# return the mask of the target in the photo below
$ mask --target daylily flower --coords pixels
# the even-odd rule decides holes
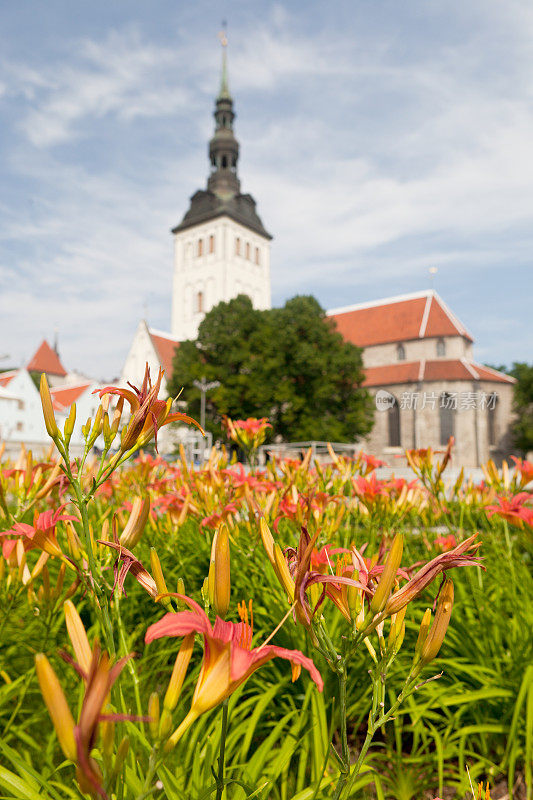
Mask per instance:
[[[438,575],[452,568],[467,566],[479,566],[485,570],[476,554],[482,542],[475,542],[477,533],[462,542],[454,548],[437,556],[418,570],[403,587],[390,596],[385,606],[383,614],[388,616],[399,611],[421,593],[434,579]]]
[[[113,595],[117,586],[120,592],[127,596],[124,587],[124,581],[129,571],[154,599],[158,593],[156,583],[154,579],[132,552],[123,546],[118,539],[116,533],[116,524],[113,527],[113,535],[114,541],[98,540],[98,543],[115,550],[118,554],[113,566],[114,574],[114,582],[112,590]]]
[[[434,541],[434,546],[444,552],[453,549],[457,544],[454,534],[450,534],[436,537]]]
[[[294,681],[299,675],[303,665],[321,692],[323,688],[323,681],[313,661],[298,651],[267,644],[252,649],[253,621],[250,602],[250,617],[244,603],[239,608],[241,623],[224,622],[218,616],[213,627],[206,614],[196,602],[183,595],[173,595],[188,605],[191,611],[166,614],[162,619],[148,628],[145,639],[147,643],[164,636],[186,636],[194,632],[200,633],[204,640],[204,659],[189,712],[168,740],[166,750],[173,748],[190,725],[202,714],[212,709],[233,693],[254,672],[265,663],[276,656],[291,661]]]
[[[65,558],[57,540],[55,529],[58,522],[63,521],[76,521],[78,517],[61,513],[66,504],[62,504],[56,511],[49,510],[35,515],[33,526],[26,523],[15,523],[12,529],[0,532],[0,536],[13,535],[22,537],[25,550],[29,550],[33,548],[39,548],[50,555],[60,558]],[[6,559],[15,546],[17,540],[10,539],[3,542],[3,554]]]
[[[520,474],[520,488],[522,488],[529,484],[533,479],[533,462],[528,461],[517,458],[514,456],[510,456],[515,463],[515,467],[516,471]]]
[[[511,497],[497,496],[497,501],[498,505],[489,505],[484,508],[489,518],[495,514],[513,524],[522,527],[523,523],[533,526],[533,508],[524,506],[524,503],[532,500],[532,496],[527,492],[521,492]]]
[[[171,397],[167,401],[157,398],[164,372],[160,367],[156,383],[152,385],[148,364],[146,364],[144,379],[140,389],[128,382],[129,389],[111,386],[95,391],[101,399],[106,395],[117,395],[125,399],[130,404],[131,418],[122,433],[120,455],[136,446],[141,447],[145,445],[154,438],[157,451],[157,433],[160,428],[171,422],[178,421],[195,425],[204,434],[202,427],[192,418],[182,412],[169,413],[173,401]]]
[[[66,757],[77,765],[76,775],[81,791],[90,794],[94,799],[98,795],[107,800],[107,796],[102,785],[102,777],[99,767],[91,753],[95,746],[99,723],[103,721],[110,722],[122,720],[138,720],[139,718],[128,715],[116,714],[104,714],[103,710],[108,700],[111,689],[131,655],[126,656],[114,664],[107,653],[101,651],[99,645],[95,642],[88,671],[84,669],[66,654],[62,654],[64,659],[74,667],[85,683],[85,691],[78,723],[75,724],[63,691],[55,673],[44,654],[40,653],[35,656],[37,674],[42,694],[48,709],[62,749]]]

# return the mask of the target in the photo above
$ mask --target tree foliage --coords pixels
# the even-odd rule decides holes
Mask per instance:
[[[227,303],[219,303],[205,317],[200,326],[197,341],[182,342],[175,357],[170,388],[173,394],[184,388],[182,398],[187,401],[189,413],[199,415],[200,393],[192,383],[205,376],[208,381],[219,380],[221,385],[207,396],[207,427],[219,436],[222,413],[234,418],[267,416],[273,426],[273,434],[292,441],[309,440],[353,441],[370,430],[372,425],[372,407],[367,392],[361,388],[363,378],[361,350],[343,339],[316,300],[310,296],[295,296],[281,308],[264,311],[255,310],[248,296],[240,295]]]
[[[524,455],[533,450],[533,365],[522,362],[515,362],[509,372],[517,381],[514,388],[514,402],[513,409],[516,415],[513,425],[513,435],[514,443]]]

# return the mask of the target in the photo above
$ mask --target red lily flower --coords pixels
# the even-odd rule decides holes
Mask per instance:
[[[528,461],[517,458],[515,456],[511,456],[515,464],[516,471],[520,474],[520,488],[524,487],[532,481],[533,481],[533,462]]]
[[[524,506],[524,502],[532,500],[532,496],[527,492],[520,492],[509,499],[503,496],[497,496],[498,505],[489,505],[484,508],[489,518],[495,514],[517,526],[522,527],[524,522],[528,525],[533,526],[533,508]]]
[[[180,725],[168,740],[166,749],[173,748],[183,734],[200,715],[212,709],[229,696],[254,672],[265,663],[276,656],[291,661],[294,681],[299,675],[303,665],[321,692],[323,688],[323,681],[313,661],[299,651],[266,644],[252,649],[253,623],[250,601],[250,618],[244,602],[239,608],[241,623],[224,622],[219,616],[212,627],[206,614],[197,603],[185,596],[175,594],[192,610],[175,613],[168,613],[160,620],[148,628],[145,639],[147,643],[164,636],[185,636],[194,632],[200,633],[204,640],[204,659],[189,712]]]

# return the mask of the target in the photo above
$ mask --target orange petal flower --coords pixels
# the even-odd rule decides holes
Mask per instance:
[[[240,608],[242,622],[236,624],[224,621],[217,617],[213,628],[205,613],[198,604],[186,596],[176,595],[192,610],[176,613],[168,613],[159,621],[148,628],[145,639],[147,643],[164,636],[186,636],[194,632],[200,633],[204,640],[204,659],[189,712],[181,724],[168,740],[166,748],[170,749],[175,746],[183,734],[198,717],[216,706],[229,696],[254,672],[265,663],[276,656],[289,660],[295,669],[293,675],[297,674],[302,666],[307,670],[321,692],[323,687],[323,681],[313,662],[299,651],[270,645],[252,648],[253,622],[250,602],[250,620],[244,602]]]

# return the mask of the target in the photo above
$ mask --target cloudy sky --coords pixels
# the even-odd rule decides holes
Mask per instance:
[[[169,330],[172,263],[171,227],[181,220],[191,194],[205,185],[208,169],[206,150],[219,78],[220,48],[217,37],[222,17],[228,21],[230,84],[236,105],[242,188],[255,196],[264,225],[273,233],[272,264],[273,303],[280,304],[296,293],[314,293],[326,309],[429,287],[429,266],[439,267],[434,286],[475,336],[478,359],[492,364],[531,359],[533,338],[533,6],[529,0],[299,0],[292,2],[201,0],[92,0],[22,0],[0,6],[0,355],[3,365],[25,363],[42,339],[57,336],[65,365],[104,379],[118,375],[138,321],[144,315],[152,326]]]

